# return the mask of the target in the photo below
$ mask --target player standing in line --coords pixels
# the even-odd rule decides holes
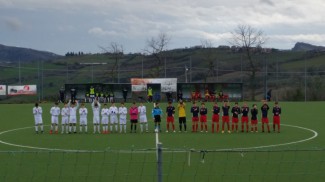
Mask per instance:
[[[142,134],[144,128],[143,125],[145,125],[146,132],[148,132],[148,125],[146,113],[146,106],[143,105],[143,102],[141,102],[139,108],[138,106],[139,119],[141,131]]]
[[[232,118],[232,131],[233,133],[235,129],[237,133],[238,131],[238,121],[239,121],[238,117],[240,113],[241,110],[240,109],[237,102],[236,102],[234,107],[233,107],[231,111],[233,115]]]
[[[168,105],[166,109],[167,119],[166,117],[167,124],[167,128],[166,132],[169,132],[170,128],[170,124],[172,124],[173,133],[174,131],[175,133],[174,117],[175,112],[175,108],[176,107],[172,106],[172,102],[170,101],[169,100]]]
[[[59,109],[58,104],[57,101],[51,109],[50,108],[51,120],[51,125],[50,134],[52,134],[54,128],[55,132],[56,135],[58,132],[58,119],[59,121],[58,117],[60,114],[60,107]]]
[[[278,104],[278,102],[275,102],[275,106],[273,108],[273,130],[275,133],[276,127],[277,124],[278,133],[280,133],[280,122],[281,108]]]
[[[244,104],[241,109],[242,116],[241,119],[241,132],[244,132],[244,125],[246,125],[246,132],[250,131],[249,130],[248,119],[249,108],[246,103],[245,101]]]
[[[76,133],[76,129],[77,117],[77,110],[79,106],[79,104],[77,100],[74,100],[76,101],[71,103],[71,99],[68,104],[69,108],[69,133],[72,133],[72,128],[73,130],[73,132]]]
[[[122,102],[120,107],[119,108],[119,113],[118,111],[119,115],[120,131],[121,134],[124,129],[124,133],[126,133],[126,121],[127,109],[124,104],[124,102]]]
[[[131,126],[131,130],[130,132],[132,133],[134,129],[134,133],[136,133],[137,126],[138,120],[138,109],[135,102],[132,103],[134,104],[130,107],[129,111],[130,115]]]
[[[101,105],[98,101],[97,99],[93,99],[92,105],[93,117],[93,126],[94,124],[93,129],[94,131],[93,132],[95,135],[97,129],[98,133],[100,133],[100,109]]]
[[[154,104],[154,107],[152,111],[152,116],[154,120],[155,126],[155,131],[158,132],[158,131],[161,132],[161,126],[160,128],[161,119],[162,111],[159,107],[159,103],[158,102]]]
[[[178,107],[179,123],[179,130],[180,128],[179,132],[182,132],[182,125],[184,125],[184,129],[185,133],[187,131],[186,120],[186,104],[181,100],[177,107]]]
[[[115,131],[118,132],[118,115],[117,117],[118,112],[118,108],[116,107],[114,102],[113,101],[109,109],[110,121],[110,131],[113,132],[113,126],[115,127]]]
[[[264,124],[268,125],[267,126],[268,131],[270,134],[270,129],[268,117],[268,113],[269,107],[266,101],[265,100],[261,108],[262,116],[262,132],[264,132]]]
[[[107,104],[105,102],[104,105],[102,109],[101,110],[101,114],[102,118],[101,119],[102,129],[102,133],[104,134],[108,134],[108,128],[109,118],[108,118],[110,114],[110,110],[107,108]]]
[[[200,118],[201,128],[201,132],[203,132],[203,127],[205,128],[205,132],[208,132],[207,125],[207,116],[206,116],[208,111],[206,107],[205,108],[205,103],[203,102],[201,103],[200,114]]]
[[[253,108],[251,110],[251,132],[258,132],[257,127],[258,118],[257,120],[258,111],[257,106],[256,104],[253,104]]]
[[[80,132],[83,132],[83,129],[82,128],[84,127],[86,133],[88,132],[87,121],[87,116],[88,112],[87,108],[86,108],[84,103],[82,103],[80,109],[79,108],[80,122]]]
[[[42,134],[44,132],[43,127],[42,113],[42,109],[37,102],[36,104],[35,102],[35,107],[33,108],[33,112],[35,123],[35,131],[37,135],[38,133],[38,127],[40,127],[41,131]]]
[[[223,112],[222,119],[222,133],[224,133],[224,126],[226,122],[227,125],[228,133],[231,133],[230,129],[229,120],[229,114],[230,106],[229,106],[227,101],[224,101],[224,105],[222,107],[222,114]]]
[[[64,103],[64,107],[61,110],[61,117],[62,115],[61,124],[62,129],[61,134],[65,133],[64,132],[65,129],[67,134],[68,133],[69,121],[69,112],[70,114],[69,108],[67,104],[68,103]]]
[[[217,134],[219,131],[219,118],[220,108],[217,103],[218,102],[215,102],[212,110],[213,113],[212,118],[212,134],[214,131],[215,126],[214,128],[215,122],[217,126],[215,127],[217,127],[216,130]]]
[[[200,110],[198,106],[197,106],[195,101],[193,101],[193,105],[192,105],[190,113],[191,111],[192,115],[192,132],[197,132],[198,129],[199,115]]]

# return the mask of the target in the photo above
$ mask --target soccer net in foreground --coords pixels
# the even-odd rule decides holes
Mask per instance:
[[[325,150],[288,150],[266,151],[224,151],[174,150],[162,149],[162,180],[165,181],[267,181],[323,181],[325,168]],[[0,181],[106,181],[157,181],[158,177],[156,149],[149,149],[145,150],[126,150],[95,152],[62,152],[40,151],[0,151]]]

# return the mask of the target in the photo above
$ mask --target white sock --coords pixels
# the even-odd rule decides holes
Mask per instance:
[[[94,125],[93,130],[94,128],[94,134],[96,131],[96,125]]]
[[[72,128],[72,126],[69,126],[69,132],[71,132]]]
[[[144,124],[146,125],[146,131],[148,131],[148,123]]]
[[[51,125],[50,129],[53,130],[53,125]]]
[[[118,126],[119,125],[115,124],[115,129],[116,133],[118,130]]]
[[[80,132],[82,132],[82,126],[80,126]]]
[[[43,125],[39,126],[41,127],[41,131],[43,131]]]
[[[143,132],[143,124],[142,123],[140,124],[141,132]]]
[[[38,132],[38,127],[39,126],[35,125],[35,131]]]
[[[60,126],[62,127],[62,134],[64,131],[65,126],[64,125]]]
[[[100,125],[97,125],[97,128],[99,134],[100,132]]]
[[[124,132],[126,132],[126,123],[124,126]]]
[[[120,132],[122,132],[123,128],[123,126],[124,125],[120,124]]]
[[[68,131],[69,125],[66,125],[66,133],[68,133]]]
[[[112,132],[113,127],[114,126],[110,125],[110,131]]]
[[[85,132],[88,132],[88,128],[86,124],[85,128]]]
[[[55,129],[55,131],[58,131],[58,126],[56,124]]]
[[[76,126],[73,126],[74,132],[76,132]]]

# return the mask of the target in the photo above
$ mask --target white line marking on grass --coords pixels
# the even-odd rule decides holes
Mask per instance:
[[[308,128],[292,125],[284,124],[280,124],[283,126],[291,127],[300,129],[308,131],[314,134],[312,136],[308,138],[296,141],[284,143],[268,145],[251,147],[243,148],[230,148],[226,149],[206,150],[209,151],[241,151],[245,150],[258,149],[274,147],[289,145],[306,142],[311,140],[317,137],[318,133],[314,130]],[[40,150],[58,151],[69,152],[103,152],[106,150],[97,151],[99,150],[78,150],[66,149],[52,148],[38,147],[25,145],[21,145],[7,142],[0,140],[0,143],[7,145],[12,146],[23,148],[35,149]],[[107,150],[112,152],[131,153],[153,153],[156,151],[152,151],[144,149],[142,150],[133,150],[135,151],[129,150]],[[21,130],[33,128],[34,127],[24,127],[22,128],[18,128],[4,131],[0,132],[0,135],[11,132]],[[184,150],[164,151],[167,152],[188,152],[189,150]],[[195,151],[195,149],[190,149],[193,151]],[[169,150],[167,149],[163,148],[165,149],[163,150]]]

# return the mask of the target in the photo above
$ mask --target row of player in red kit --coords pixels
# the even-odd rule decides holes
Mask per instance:
[[[242,107],[239,107],[237,102],[230,110],[229,102],[224,102],[223,106],[220,108],[216,102],[212,109],[213,114],[212,117],[212,121],[211,132],[219,132],[219,121],[221,111],[222,113],[222,133],[224,133],[225,125],[227,126],[228,133],[234,132],[238,132],[238,128],[239,116],[241,113],[241,132],[244,132],[246,127],[246,132],[249,132],[249,126],[252,133],[253,132],[258,132],[257,128],[258,118],[258,112],[257,105],[253,103],[253,107],[250,111],[250,109],[245,102]],[[191,108],[192,118],[192,132],[198,132],[198,126],[199,120],[201,125],[201,132],[208,132],[207,125],[207,117],[208,109],[206,108],[204,103],[201,103],[201,108],[198,107],[194,101]],[[268,117],[268,112],[270,108],[265,101],[261,107],[261,112],[262,131],[263,133],[266,124],[267,131],[270,132],[270,129]],[[281,108],[276,101],[273,110],[273,131],[280,132],[280,122]],[[249,110],[251,114],[251,121],[250,126],[249,123]],[[230,128],[230,115],[229,117],[230,111],[232,115],[231,122],[231,131]],[[171,119],[167,120],[167,122],[173,120]]]

